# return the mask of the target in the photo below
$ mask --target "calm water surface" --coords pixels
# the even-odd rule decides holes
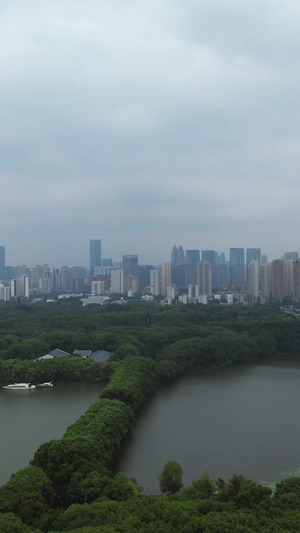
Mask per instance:
[[[127,440],[118,468],[129,476],[137,479],[139,484],[144,487],[144,493],[153,494],[159,493],[158,476],[167,460],[176,460],[181,464],[184,471],[184,483],[187,485],[205,473],[214,478],[220,477],[228,480],[233,473],[240,474],[258,481],[273,481],[283,475],[283,471],[298,469],[300,462],[300,356],[286,356],[246,365],[215,369],[208,372],[196,372],[188,374],[174,383],[163,386],[158,390],[141,412],[132,434]]]
[[[42,443],[52,439],[59,438],[63,435],[69,425],[79,418],[91,404],[95,403],[99,398],[99,394],[102,386],[87,384],[67,384],[63,385],[54,385],[52,389],[19,390],[13,391],[0,389],[0,425],[1,429],[0,446],[0,485],[8,481],[12,473],[28,465],[29,460],[31,460],[38,446]]]

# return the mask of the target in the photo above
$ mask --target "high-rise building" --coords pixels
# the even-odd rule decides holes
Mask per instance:
[[[171,262],[172,266],[176,266],[177,264],[177,247],[178,246],[174,245],[171,253]]]
[[[5,277],[5,246],[0,246],[0,279],[4,279]]]
[[[133,295],[137,293],[138,293],[138,277],[131,275],[127,275],[129,276],[124,276],[124,293],[128,293],[131,292],[132,294]]]
[[[105,291],[105,282],[101,280],[91,281],[91,295],[93,296],[97,296],[103,294]]]
[[[123,294],[124,290],[124,281],[123,270],[121,269],[115,269],[111,271],[111,291],[112,293],[116,293]]]
[[[102,261],[102,266],[105,267],[111,266],[111,267],[113,266],[113,262],[112,258],[103,258]]]
[[[229,269],[227,264],[226,263],[222,264],[222,263],[217,265],[216,270],[216,286],[219,287],[224,287],[229,285]]]
[[[150,291],[153,296],[158,296],[160,293],[161,295],[160,286],[160,274],[161,274],[160,270],[156,270],[150,270]]]
[[[248,269],[249,270],[248,275],[248,286],[249,284],[248,292],[253,302],[255,302],[257,299],[259,292],[259,277],[260,267],[259,262],[258,260],[254,260],[250,262]]]
[[[28,298],[29,296],[29,276],[28,276],[24,274],[22,275],[16,279],[16,296],[22,296]]]
[[[186,250],[186,265],[197,265],[197,264],[200,260],[200,250]]]
[[[185,255],[184,250],[181,244],[178,248],[177,253],[177,262],[176,266],[180,266],[185,265]]]
[[[167,287],[172,284],[172,267],[171,263],[163,263],[161,266],[161,293],[163,296],[167,296]]]
[[[291,260],[296,260],[300,257],[298,257],[298,252],[294,251],[292,252],[285,252],[282,258],[282,259]]]
[[[272,282],[271,284],[272,278],[272,264],[267,262],[266,263],[262,263],[261,268],[261,293],[264,298],[268,300],[272,295]]]
[[[212,274],[212,284],[214,287],[217,286],[217,270],[218,254],[214,251],[216,250],[202,250],[201,257],[201,261],[208,262],[212,263],[211,264]]]
[[[221,265],[225,265],[226,263],[225,253],[223,252],[222,251],[219,255],[219,259],[218,264]]]
[[[97,239],[93,239],[95,240],[90,240],[90,275],[94,277],[94,271],[95,267],[100,266],[101,266],[101,240]]]
[[[185,263],[185,256],[183,248],[181,244],[178,248],[176,247],[178,246],[174,245],[171,255],[171,262],[172,266],[177,266],[184,265]]]
[[[185,278],[185,285],[187,286],[191,284],[192,285],[196,285],[197,281],[197,264],[200,260],[200,250],[186,250],[186,257]]]
[[[290,260],[277,259],[272,261],[272,297],[281,299],[285,297],[291,297],[293,293],[294,289],[293,274],[293,262],[294,261]]]
[[[197,263],[197,277],[198,295],[206,295],[210,298],[212,295],[212,267],[211,262],[207,261],[202,261]]]
[[[245,267],[244,248],[230,248],[230,285],[241,286],[245,284]]]
[[[139,291],[144,291],[146,287],[150,287],[150,273],[152,269],[153,271],[153,265],[139,265],[138,268],[139,287]]]
[[[261,249],[259,248],[247,248],[246,251],[246,274],[247,278],[246,279],[247,283],[249,283],[249,266],[251,262],[252,261],[258,261],[259,265],[259,270],[260,272],[261,260]]]
[[[293,261],[293,298],[298,301],[300,301],[300,260],[298,259],[297,259]]]
[[[186,269],[185,265],[178,265],[176,266],[172,266],[172,283],[176,285],[178,287],[185,287],[186,283]]]
[[[130,275],[138,277],[138,255],[123,255],[123,266],[124,276],[130,276]]]

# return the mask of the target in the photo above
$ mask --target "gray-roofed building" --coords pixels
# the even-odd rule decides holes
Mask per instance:
[[[89,358],[91,356],[92,352],[91,350],[79,350],[75,349],[73,352],[73,354],[82,356],[84,358]]]
[[[90,296],[87,298],[82,298],[79,300],[83,303],[83,307],[84,306],[91,304],[106,305],[112,300],[109,297],[105,296],[98,295],[96,296]]]
[[[49,359],[56,357],[65,357],[70,355],[69,353],[59,349],[55,349],[53,350],[47,354],[38,358],[38,359],[42,360]]]
[[[108,360],[113,353],[114,352],[109,352],[105,350],[99,350],[94,352],[93,352],[90,357],[92,359],[96,362],[104,362]]]

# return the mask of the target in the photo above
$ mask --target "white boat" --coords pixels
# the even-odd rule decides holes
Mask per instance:
[[[16,383],[5,386],[4,386],[1,388],[8,390],[31,390],[36,388],[36,386],[29,383]]]
[[[45,382],[41,384],[37,384],[37,387],[45,388],[49,388],[53,387],[53,383],[51,382]]]

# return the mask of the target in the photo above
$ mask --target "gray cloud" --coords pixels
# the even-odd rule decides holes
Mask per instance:
[[[7,247],[7,263],[88,264],[88,239],[102,238],[104,256],[120,259],[123,253],[138,253],[143,263],[157,263],[168,260],[174,242],[187,248],[212,248],[226,252],[230,246],[260,246],[271,257],[280,257],[285,250],[298,249],[298,172],[300,155],[299,88],[300,8],[294,0],[214,1],[133,0],[111,1],[54,0],[50,3],[12,0],[9,4],[0,1],[0,66],[1,70],[0,171],[1,188],[0,241]]]

